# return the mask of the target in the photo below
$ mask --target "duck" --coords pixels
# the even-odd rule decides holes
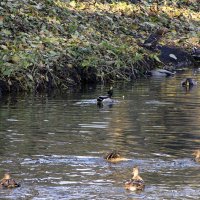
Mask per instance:
[[[167,77],[175,75],[175,72],[173,72],[163,69],[157,69],[153,70],[149,71],[148,70],[147,75],[158,77]]]
[[[105,157],[104,155],[104,159],[108,161],[108,162],[117,163],[115,162],[125,161],[129,159],[122,157],[118,151],[116,150],[111,151],[113,152],[109,152]]]
[[[198,149],[199,150],[195,150],[192,155],[196,156],[195,157],[194,159],[196,162],[200,162],[200,150]]]
[[[110,88],[107,93],[107,95],[103,96],[99,96],[97,99],[97,104],[108,103],[113,103],[113,100],[111,98],[113,94],[113,87],[110,87]]]
[[[126,190],[135,191],[140,191],[144,190],[145,186],[144,180],[142,178],[139,174],[139,170],[138,166],[134,166],[136,167],[133,167],[133,173],[132,171],[133,176],[130,180],[126,182],[124,186]]]
[[[152,51],[157,50],[157,47],[159,42],[164,35],[168,32],[170,31],[166,28],[159,28],[159,29],[149,35],[149,37],[145,40],[143,44],[141,44],[139,45],[147,49],[152,50]]]
[[[193,80],[195,79],[189,78],[185,78],[185,79],[181,81],[181,85],[184,87],[189,87],[196,86],[197,85],[197,81]]]
[[[15,181],[15,180],[10,177],[10,174],[6,173],[6,175],[5,173],[3,179],[0,180],[0,188],[11,188],[20,187],[20,184]]]

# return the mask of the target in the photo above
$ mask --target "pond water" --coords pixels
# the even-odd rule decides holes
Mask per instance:
[[[29,96],[23,95],[17,96],[17,101],[13,101],[9,98],[0,102],[0,177],[6,172],[10,172],[13,178],[21,183],[21,187],[14,189],[0,189],[0,199],[32,199],[36,200],[43,199],[79,199],[83,200],[94,199],[102,200],[107,199],[117,200],[122,199],[199,199],[200,193],[200,164],[194,162],[191,155],[194,149],[200,148],[200,93],[199,86],[194,87],[189,91],[184,90],[180,84],[182,77],[193,76],[200,81],[200,76],[197,72],[194,76],[192,70],[187,72],[180,73],[170,78],[157,79],[153,78],[138,80],[132,83],[119,83],[114,85],[114,97],[115,101],[113,105],[100,108],[96,106],[96,96],[106,93],[108,86],[89,86],[77,92],[69,92],[65,94],[48,96],[44,95]],[[138,165],[146,186],[144,191],[139,193],[126,191],[123,186],[125,182],[131,178],[132,167]],[[116,148],[129,160],[115,164],[107,163],[103,158],[104,154]]]

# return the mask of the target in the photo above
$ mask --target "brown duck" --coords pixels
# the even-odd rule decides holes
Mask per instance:
[[[195,157],[194,159],[196,162],[200,162],[200,150],[195,150],[192,155],[196,156]]]
[[[133,173],[132,171],[133,176],[130,180],[126,182],[124,188],[125,186],[125,189],[132,191],[140,191],[144,190],[145,185],[143,180],[139,175],[139,169],[137,166],[133,168]]]
[[[129,160],[126,158],[122,157],[120,153],[116,150],[113,150],[113,151],[107,154],[104,158],[105,159],[110,162],[116,163],[117,162]]]
[[[11,188],[20,187],[20,184],[15,181],[15,180],[11,178],[9,174],[6,173],[3,178],[2,180],[1,178],[0,184],[0,188]]]

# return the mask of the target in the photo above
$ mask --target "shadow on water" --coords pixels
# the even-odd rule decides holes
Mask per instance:
[[[137,81],[132,84],[119,83],[114,88],[114,102],[112,106],[96,107],[96,97],[106,92],[107,88],[100,86],[96,88],[92,86],[85,88],[80,92],[71,93],[63,95],[45,96],[19,96],[14,104],[9,101],[1,102],[0,107],[0,156],[0,176],[9,171],[15,179],[21,183],[21,187],[13,190],[0,189],[0,199],[118,199],[198,199],[200,195],[199,182],[199,164],[194,162],[191,155],[193,150],[199,148],[200,136],[200,116],[198,108],[200,104],[200,94],[198,86],[189,91],[184,90],[180,84],[183,77],[190,76],[192,72],[186,72],[170,78],[158,79],[151,78]],[[139,193],[125,191],[123,187],[125,181],[131,178],[131,172],[134,165],[140,166],[141,175],[145,181],[146,187],[144,191]],[[117,149],[130,160],[116,164],[107,163],[102,157],[112,149]],[[194,77],[199,80],[199,74]]]

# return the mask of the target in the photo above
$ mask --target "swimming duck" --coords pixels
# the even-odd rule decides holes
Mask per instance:
[[[195,79],[189,78],[185,78],[185,79],[181,81],[181,85],[184,87],[189,87],[197,85],[197,81],[193,80]]]
[[[196,162],[200,162],[200,150],[195,150],[192,155],[196,156],[195,157],[194,159]]]
[[[0,188],[11,188],[20,187],[20,184],[18,183],[16,183],[16,181],[10,177],[10,175],[6,173],[3,178],[0,182]]]
[[[124,188],[125,186],[125,189],[132,191],[144,190],[145,185],[143,180],[139,175],[139,169],[136,165],[133,169],[133,173],[132,171],[133,176],[132,179],[126,182]]]
[[[117,162],[124,161],[128,160],[128,159],[121,157],[120,153],[116,150],[113,150],[113,151],[107,154],[107,155],[103,158],[110,162],[116,163]]]
[[[156,70],[152,70],[148,72],[147,71],[147,75],[158,77],[165,77],[172,76],[176,73],[174,72],[173,72],[163,69],[154,69]]]
[[[113,87],[110,87],[110,88],[107,93],[107,95],[103,96],[99,96],[97,99],[97,104],[106,103],[112,103],[113,101],[111,98],[113,94]]]

